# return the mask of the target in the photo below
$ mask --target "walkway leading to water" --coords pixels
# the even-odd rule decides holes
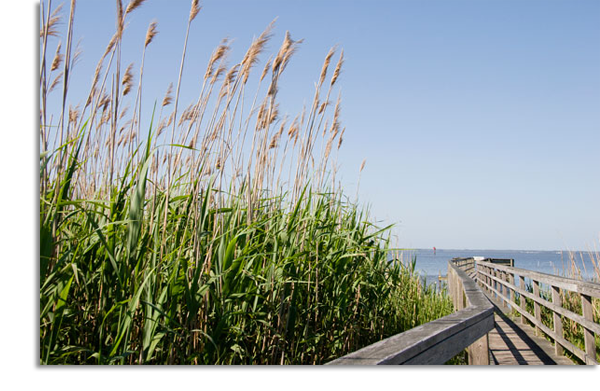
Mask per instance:
[[[487,296],[495,307],[495,328],[488,334],[489,339],[490,365],[574,365],[572,361],[564,356],[557,356],[554,351],[554,347],[549,341],[542,337],[536,336],[533,328],[527,325],[518,324],[503,312],[498,302],[488,295]]]

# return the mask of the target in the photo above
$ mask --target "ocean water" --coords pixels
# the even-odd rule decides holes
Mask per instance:
[[[554,251],[532,251],[510,250],[459,250],[437,249],[434,253],[434,249],[416,249],[401,251],[402,262],[407,263],[416,256],[416,271],[430,283],[437,282],[439,276],[447,276],[447,263],[450,259],[458,257],[463,258],[478,256],[489,258],[514,259],[514,267],[521,268],[555,275],[571,277],[568,272],[571,268],[571,259],[568,252]],[[587,253],[581,254],[577,252],[574,259],[575,264],[579,270],[583,279],[597,282],[598,276],[594,268],[594,264]]]

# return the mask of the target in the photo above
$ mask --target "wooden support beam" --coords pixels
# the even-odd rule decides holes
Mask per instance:
[[[554,333],[556,336],[563,337],[563,328],[561,315],[556,312],[553,312]],[[562,299],[560,295],[560,288],[552,286],[552,300],[553,304],[557,305],[562,307]],[[564,349],[560,343],[555,339],[555,353],[560,356],[564,354]]]
[[[534,300],[534,313],[535,319],[539,322],[537,323],[541,323],[541,308],[538,302]],[[533,280],[533,292],[535,297],[540,297],[539,281]],[[537,325],[535,328],[535,334],[539,336],[540,336],[542,332],[540,328]]]
[[[584,335],[585,351],[587,356],[596,361],[596,349],[594,332],[584,327],[583,326]],[[593,311],[591,297],[585,294],[581,294],[582,310],[583,317],[588,320],[593,321]]]
[[[489,334],[486,334],[471,345],[467,348],[468,358],[468,365],[490,365],[489,354]]]
[[[526,305],[526,300],[525,296],[521,295],[520,296],[520,305],[521,309],[525,312],[527,312]],[[525,277],[522,275],[519,276],[520,280],[520,288],[525,291]],[[521,317],[521,322],[522,324],[526,324],[526,317],[522,316]]]

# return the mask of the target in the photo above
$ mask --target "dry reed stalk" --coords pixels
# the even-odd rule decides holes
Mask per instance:
[[[60,24],[61,19],[60,12],[63,6],[61,3],[50,15],[51,5],[51,0],[49,0],[46,13],[46,18],[44,21],[44,12],[43,1],[40,7],[42,12],[41,19],[43,24],[40,33],[40,38],[43,38],[40,71],[40,85],[43,89],[42,93],[43,105],[43,111],[42,115],[44,119],[44,125],[45,123],[45,92],[44,87],[46,83],[46,54],[48,38],[51,36],[58,37],[58,32],[57,25]]]
[[[199,12],[200,8],[198,0],[192,0],[191,8],[187,25],[179,72],[173,112],[173,125],[171,135],[171,143],[168,162],[167,173],[166,202],[170,199],[172,172],[172,162],[171,158],[173,150],[173,145],[174,141],[176,124],[178,103],[181,84],[182,76],[190,30],[191,24]],[[162,234],[163,238],[161,246],[160,255],[162,257],[165,245],[166,237],[166,229],[168,214],[168,208],[165,208],[163,220],[163,229]]]

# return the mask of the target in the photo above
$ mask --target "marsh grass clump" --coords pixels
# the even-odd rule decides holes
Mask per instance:
[[[343,55],[339,59],[331,79],[326,79],[333,50],[326,57],[311,107],[292,118],[280,113],[277,97],[279,80],[301,41],[294,41],[287,32],[280,48],[263,69],[254,92],[245,91],[273,33],[273,23],[253,42],[241,61],[230,66],[231,41],[223,40],[214,52],[203,75],[197,99],[186,107],[178,101],[190,27],[201,11],[197,1],[192,1],[177,82],[169,85],[147,128],[141,128],[144,58],[160,34],[158,21],[151,21],[143,43],[138,77],[134,65],[121,65],[121,48],[129,15],[145,2],[133,0],[126,7],[118,0],[116,30],[95,68],[87,99],[73,106],[68,99],[69,80],[77,57],[72,51],[75,0],[71,2],[64,43],[59,43],[61,19],[60,6],[53,10],[49,1],[40,5],[40,362],[48,364],[320,364],[388,336],[450,313],[451,301],[422,285],[413,269],[398,261],[388,262],[389,233],[370,224],[366,211],[349,202],[335,181],[334,145],[341,146],[340,98],[332,111],[329,97],[337,87]],[[58,112],[47,112],[49,98],[60,103]]]

